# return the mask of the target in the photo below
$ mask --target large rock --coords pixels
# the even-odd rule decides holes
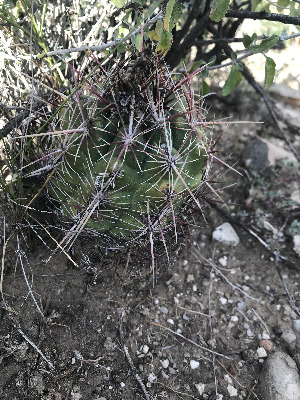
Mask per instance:
[[[277,161],[281,160],[285,160],[290,163],[296,163],[297,159],[291,151],[285,149],[285,146],[283,141],[276,139],[269,140],[258,138],[256,138],[248,144],[246,148],[243,153],[243,159],[245,164],[248,169],[263,173],[267,167],[275,165]]]
[[[261,374],[257,391],[260,400],[300,400],[300,379],[296,364],[290,356],[285,353],[279,351],[269,356],[269,357],[265,363]]]

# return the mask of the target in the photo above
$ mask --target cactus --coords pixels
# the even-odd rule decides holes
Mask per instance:
[[[152,241],[155,234],[164,240],[164,230],[172,228],[176,235],[176,225],[178,217],[187,203],[192,201],[196,207],[201,208],[197,198],[198,192],[206,176],[211,159],[210,152],[210,141],[205,132],[205,114],[201,106],[202,98],[196,99],[190,86],[190,75],[175,84],[162,59],[149,48],[117,63],[107,72],[100,66],[100,77],[96,79],[94,75],[80,84],[83,79],[79,73],[75,73],[75,93],[62,107],[50,124],[51,131],[44,135],[51,138],[45,143],[45,137],[40,147],[44,153],[35,163],[39,165],[34,174],[52,170],[47,182],[48,197],[57,205],[60,215],[69,225],[61,245],[68,248],[85,228],[111,238],[120,243],[135,241],[149,235]]]

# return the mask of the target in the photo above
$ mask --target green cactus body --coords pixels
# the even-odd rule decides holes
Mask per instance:
[[[87,228],[114,238],[130,239],[141,236],[149,229],[163,230],[167,226],[173,225],[181,208],[202,183],[203,175],[209,158],[207,154],[208,143],[203,131],[195,123],[195,110],[186,102],[187,91],[180,88],[174,91],[174,83],[165,71],[160,71],[147,87],[145,83],[146,77],[140,78],[138,87],[141,93],[142,105],[138,107],[136,89],[128,90],[129,94],[123,102],[117,99],[118,92],[116,88],[107,89],[107,83],[100,83],[97,88],[77,92],[76,100],[62,109],[56,129],[65,132],[56,136],[53,145],[61,149],[60,155],[56,164],[56,171],[48,190],[49,195],[59,203],[62,214],[67,220],[74,223],[72,230],[76,231]],[[163,85],[159,87],[161,80]]]

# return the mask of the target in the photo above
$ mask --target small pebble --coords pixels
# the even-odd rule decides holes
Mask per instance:
[[[144,345],[142,349],[142,352],[145,354],[147,354],[149,350],[149,347],[146,345]]]
[[[267,357],[267,353],[265,349],[266,348],[260,347],[257,349],[257,352],[258,358],[263,358]]]
[[[274,348],[274,345],[272,341],[266,339],[262,339],[260,342],[260,347],[264,348],[267,352],[271,352]]]
[[[264,331],[263,332],[261,336],[261,339],[264,340],[269,340],[270,338],[269,334]]]
[[[125,383],[123,382],[120,383],[121,388],[125,387]]]
[[[190,360],[190,365],[191,369],[195,369],[199,367],[199,362],[195,360]]]
[[[166,307],[162,306],[163,307],[159,307],[160,312],[164,314],[168,314],[168,309]]]
[[[228,301],[226,298],[222,297],[220,299],[221,304],[223,304],[223,305],[227,303]]]
[[[205,384],[203,383],[197,383],[199,384],[195,384],[195,386],[198,391],[200,396],[204,393],[205,388]]]
[[[296,341],[296,336],[294,332],[290,330],[286,330],[282,333],[281,338],[285,343],[289,345],[293,345]]]
[[[148,375],[148,380],[151,384],[152,383],[157,380],[157,376],[155,374],[151,373]]]
[[[254,333],[249,329],[247,331],[247,336],[250,337],[254,337]]]
[[[168,359],[164,359],[166,360],[160,360],[162,367],[166,369],[167,367],[168,369],[169,363],[170,363]]]
[[[186,283],[194,282],[195,279],[193,274],[189,274],[187,277],[186,281],[188,282]]]
[[[154,299],[154,304],[157,305],[159,304],[159,299],[155,298],[157,299]]]
[[[238,393],[237,389],[233,387],[233,386],[229,384],[227,387],[227,390],[230,397],[236,397]]]
[[[174,325],[174,320],[172,319],[166,319],[168,320],[166,321],[172,325]]]
[[[233,322],[237,322],[238,320],[238,316],[234,315],[232,316],[231,317],[231,321]]]
[[[228,266],[227,265],[227,256],[224,256],[219,259],[219,263],[224,267]]]

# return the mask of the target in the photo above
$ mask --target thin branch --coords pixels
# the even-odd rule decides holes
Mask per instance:
[[[136,29],[125,37],[100,45],[96,46],[87,46],[89,45],[79,47],[75,47],[68,49],[60,49],[41,54],[37,58],[47,57],[57,55],[65,56],[64,55],[76,52],[80,52],[89,50],[90,51],[102,51],[110,47],[113,47],[123,43],[133,36],[134,36],[141,32],[142,28],[144,29],[148,26],[153,24],[158,20],[163,18],[163,13],[161,10],[157,15],[146,22],[143,26]]]
[[[286,15],[273,13],[269,13],[264,11],[259,12],[255,12],[243,10],[228,10],[225,16],[228,17],[236,18],[241,19],[264,20],[275,21],[281,22],[287,24],[300,25],[300,18],[298,17],[294,17]]]
[[[125,339],[123,329],[122,317],[123,309],[117,309],[117,311],[119,322],[119,329],[120,337],[124,352],[130,367],[134,374],[136,379],[140,386],[143,392],[144,396],[146,400],[150,400],[150,398],[145,386],[136,369],[130,356],[128,348],[125,343]]]
[[[21,329],[17,328],[18,331],[25,340],[35,349],[42,358],[49,366],[51,370],[55,370],[55,368],[52,362],[46,358],[46,357],[38,347],[31,341]]]

